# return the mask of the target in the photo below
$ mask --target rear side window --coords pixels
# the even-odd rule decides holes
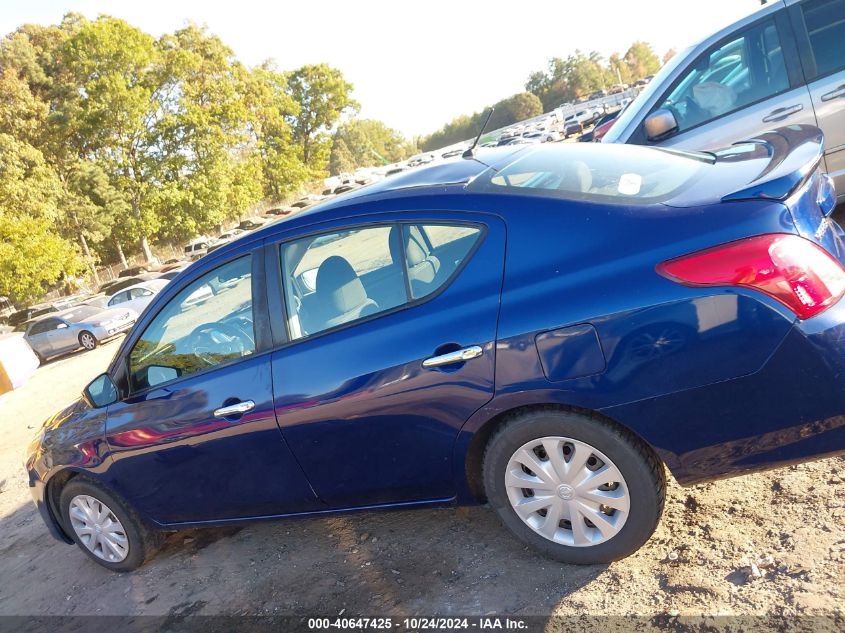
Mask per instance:
[[[471,251],[481,234],[481,228],[459,224],[394,224],[331,232],[307,237],[282,244],[280,252],[289,332],[293,340],[357,321],[404,305],[432,294],[446,283]]]
[[[816,64],[816,69],[819,76],[830,74],[845,67],[845,0],[813,0],[802,5],[803,14],[813,54]]]
[[[46,319],[33,325],[30,331],[30,336],[40,334],[51,331],[56,330],[61,322],[57,319]]]

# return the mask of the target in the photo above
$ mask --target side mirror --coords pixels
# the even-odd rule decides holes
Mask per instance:
[[[107,406],[117,401],[119,397],[118,389],[111,378],[108,374],[102,374],[87,385],[83,391],[83,396],[89,405],[94,408],[99,408]]]
[[[679,127],[678,122],[673,112],[666,108],[660,108],[647,116],[644,121],[644,128],[647,139],[651,141],[657,141],[676,131]]]
[[[64,329],[68,328],[68,326],[67,324],[62,322],[57,325],[57,329]]]

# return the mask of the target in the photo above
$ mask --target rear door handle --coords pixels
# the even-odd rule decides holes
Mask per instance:
[[[768,115],[761,120],[766,123],[770,122],[783,120],[789,116],[802,110],[804,106],[801,104],[796,104],[794,105],[775,109]]]
[[[214,411],[214,417],[228,417],[236,415],[241,415],[251,410],[256,406],[253,400],[247,400],[219,408]]]
[[[821,101],[826,102],[838,98],[845,96],[845,83],[834,90],[825,94],[821,95]]]
[[[476,358],[482,355],[483,351],[482,347],[476,345],[428,358],[423,361],[423,367],[427,368],[436,367],[463,362]]]

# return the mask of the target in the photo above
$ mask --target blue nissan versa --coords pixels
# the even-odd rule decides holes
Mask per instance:
[[[488,501],[511,532],[547,555],[565,562],[596,563],[625,557],[643,544],[657,526],[664,500],[664,463],[682,485],[818,457],[845,449],[845,247],[842,229],[830,219],[836,192],[819,168],[824,139],[817,128],[791,125],[714,153],[688,153],[624,145],[558,144],[496,149],[406,172],[243,238],[206,256],[172,281],[143,313],[106,372],[87,387],[83,398],[46,422],[28,452],[27,467],[34,500],[51,532],[111,570],[131,570],[151,556],[164,530],[345,510]],[[187,299],[205,286],[214,292],[202,305]]]

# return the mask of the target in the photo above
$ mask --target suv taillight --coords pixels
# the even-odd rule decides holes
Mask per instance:
[[[837,302],[845,293],[845,269],[819,245],[796,235],[786,234],[767,234],[744,239],[693,253],[657,265],[657,272],[669,279],[688,286],[741,286],[758,290],[783,303],[801,319],[813,317]]]

